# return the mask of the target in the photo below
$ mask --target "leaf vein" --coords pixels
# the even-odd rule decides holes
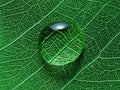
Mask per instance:
[[[29,31],[41,22],[48,16],[56,10],[64,1],[65,0],[62,0],[56,7],[47,14],[41,19],[28,29],[22,34],[19,36],[14,40],[12,42],[1,48],[0,47],[0,51],[1,51],[8,47],[14,43],[27,33]]]

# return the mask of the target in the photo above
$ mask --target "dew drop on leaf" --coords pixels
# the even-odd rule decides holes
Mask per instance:
[[[78,24],[76,22],[71,21],[71,22],[62,23],[64,22],[54,23],[43,30],[43,31],[40,35],[40,55],[43,60],[50,65],[54,65],[59,66],[68,64],[73,62],[79,57],[81,53],[84,48],[84,36],[83,32],[80,28]]]

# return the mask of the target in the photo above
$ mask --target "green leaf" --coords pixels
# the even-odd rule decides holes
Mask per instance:
[[[45,60],[45,62],[51,65],[54,65],[59,66],[68,64],[76,60],[81,53],[84,47],[84,42],[83,31],[82,33],[78,24],[72,20],[72,21],[67,19],[64,21],[68,21],[69,25],[66,29],[60,30],[56,30],[52,31],[49,26],[43,30],[43,33],[41,33],[40,44],[40,53],[43,60]]]
[[[120,88],[120,39],[120,0],[1,0],[0,3],[0,90],[119,90]],[[58,21],[74,20],[79,26],[81,31],[84,32],[85,42],[85,48],[83,52],[76,61],[65,66],[56,67],[47,65],[44,63],[40,56],[39,49],[40,43],[39,45],[40,34],[45,27],[51,23]],[[75,37],[78,38],[80,37]]]

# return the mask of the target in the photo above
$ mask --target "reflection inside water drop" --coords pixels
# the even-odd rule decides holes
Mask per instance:
[[[54,24],[51,26],[50,27],[51,30],[60,30],[65,29],[69,27],[69,24],[65,23],[58,23]]]

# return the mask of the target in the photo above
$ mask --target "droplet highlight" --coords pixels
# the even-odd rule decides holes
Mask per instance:
[[[68,28],[70,26],[66,23],[55,23],[57,24],[52,24],[54,25],[50,26],[51,30],[60,30]]]

